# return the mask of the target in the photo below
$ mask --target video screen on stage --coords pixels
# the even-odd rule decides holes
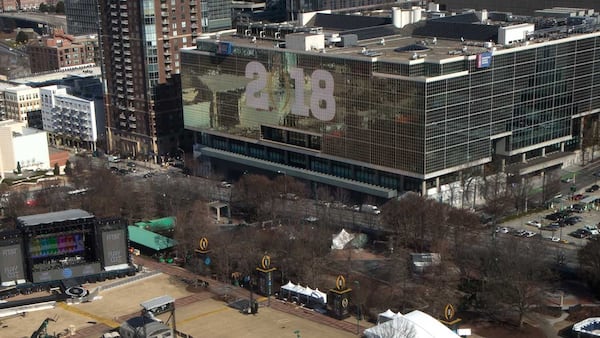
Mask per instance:
[[[102,241],[104,264],[105,266],[109,266],[122,264],[126,264],[128,255],[127,250],[126,238],[126,234],[124,229],[117,230],[107,231],[102,232]]]
[[[33,258],[41,258],[60,255],[81,253],[85,250],[84,239],[84,234],[80,233],[73,233],[69,234],[66,234],[44,237],[33,238],[30,242],[30,253]]]
[[[9,281],[13,281],[25,279],[25,274],[23,268],[22,249],[20,244],[12,244],[14,245],[0,246],[0,281],[3,283]]]

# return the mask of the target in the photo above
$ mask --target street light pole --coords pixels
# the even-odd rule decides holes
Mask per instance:
[[[285,171],[282,171],[278,170],[277,173],[283,175],[284,179],[284,190],[285,198],[287,198],[287,175]]]
[[[357,301],[357,322],[356,333],[357,335],[360,334],[360,327],[361,309],[360,302]],[[355,280],[354,283],[357,287],[357,291],[360,290],[360,282]],[[356,297],[357,299],[358,293],[358,291]]]

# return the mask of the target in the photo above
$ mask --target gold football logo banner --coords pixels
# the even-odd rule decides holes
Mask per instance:
[[[203,251],[206,251],[208,247],[208,239],[206,237],[202,237],[199,242],[199,249]]]
[[[455,310],[452,304],[447,304],[444,310],[444,316],[446,321],[450,321],[454,318],[455,314]]]
[[[262,269],[266,270],[269,269],[270,265],[270,256],[266,255],[265,255],[262,257],[261,264]]]
[[[346,283],[345,278],[341,275],[339,275],[336,280],[336,288],[339,290],[344,290],[346,287]]]

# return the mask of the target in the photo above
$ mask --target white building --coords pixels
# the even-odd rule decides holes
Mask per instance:
[[[33,170],[50,168],[50,163],[47,136],[46,132],[36,129],[26,127],[25,122],[17,122],[10,120],[0,121],[0,171],[3,177],[5,172],[11,172],[16,169],[19,163],[22,170],[27,169]]]
[[[20,86],[6,88],[4,91],[5,118],[20,122],[27,122],[28,126],[32,126],[32,122],[29,120],[36,119],[36,115],[38,115],[40,110],[40,106],[39,89],[24,85],[18,85]]]
[[[43,129],[50,134],[50,142],[54,144],[78,148],[83,148],[91,150],[96,150],[96,143],[98,139],[96,110],[94,101],[81,98],[68,94],[66,87],[61,87],[54,85],[40,88],[40,92]]]

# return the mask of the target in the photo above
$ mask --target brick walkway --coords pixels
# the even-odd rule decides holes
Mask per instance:
[[[206,292],[202,292],[181,298],[175,300],[175,307],[183,306],[211,298],[215,294],[221,295],[225,289],[228,294],[234,298],[241,299],[249,299],[249,294],[248,290],[201,276],[197,275],[177,266],[157,262],[151,259],[140,256],[135,257],[136,264],[140,264],[151,270],[160,271],[168,275],[189,279],[194,279],[198,278],[208,281],[210,284]],[[297,305],[272,298],[270,302],[270,308],[290,314],[341,330],[353,333],[357,333],[357,325],[350,322],[339,320]],[[78,331],[73,337],[81,338],[92,337],[98,337],[112,328],[104,324],[96,324],[92,326]],[[141,314],[137,312],[116,318],[117,322],[123,322]],[[266,299],[261,300],[261,306],[266,306]],[[365,329],[365,327],[360,326],[361,334]]]

